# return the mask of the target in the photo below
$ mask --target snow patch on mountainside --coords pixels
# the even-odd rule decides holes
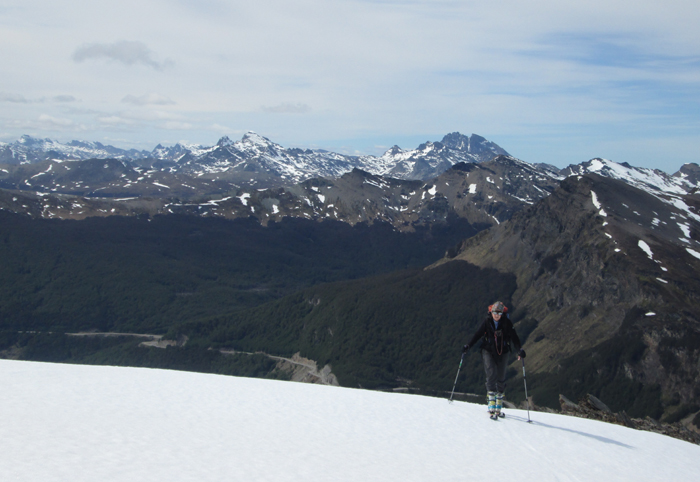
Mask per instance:
[[[601,204],[598,200],[596,193],[593,191],[591,191],[592,201],[594,205],[599,211],[599,215],[603,217],[607,217],[607,214]]]
[[[648,244],[644,241],[639,239],[638,244],[639,248],[643,250],[647,255],[649,258],[653,260],[653,253],[651,249]]]

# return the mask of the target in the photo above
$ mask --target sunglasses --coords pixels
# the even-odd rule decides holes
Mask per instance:
[[[495,311],[491,313],[494,315],[496,315],[501,316],[502,314],[502,312]]]

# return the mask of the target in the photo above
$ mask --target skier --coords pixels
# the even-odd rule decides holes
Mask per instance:
[[[488,409],[492,419],[496,420],[506,415],[501,412],[504,398],[506,368],[508,364],[508,354],[511,350],[511,343],[518,352],[518,360],[526,356],[512,323],[506,314],[508,309],[502,302],[498,301],[488,307],[489,315],[479,327],[469,343],[463,346],[463,353],[465,353],[481,339],[481,351],[485,370],[488,405]]]

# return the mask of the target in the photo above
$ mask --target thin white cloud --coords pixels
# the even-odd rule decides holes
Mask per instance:
[[[0,93],[0,102],[4,102],[13,103],[24,104],[31,102],[23,96],[19,94]]]
[[[133,110],[120,113],[119,115],[125,118],[143,121],[182,121],[187,117],[178,113],[159,110],[148,110]]]
[[[161,71],[174,63],[170,60],[160,61],[156,60],[154,52],[143,43],[138,41],[121,41],[112,43],[95,43],[85,44],[77,48],[74,52],[72,57],[74,61],[79,63],[87,60],[106,59],[120,62],[128,66],[137,65],[144,65]]]
[[[229,127],[217,123],[213,123],[208,129],[220,135],[228,135],[241,134],[245,132],[242,130],[233,129]]]
[[[306,104],[300,103],[283,103],[278,105],[269,107],[267,106],[261,106],[262,111],[267,113],[284,114],[294,114],[307,113],[311,111],[311,107]]]
[[[52,97],[53,102],[66,103],[77,102],[77,98],[71,95],[59,95]]]
[[[62,132],[82,132],[88,130],[84,124],[74,122],[72,119],[56,117],[48,114],[40,114],[36,119],[28,120],[14,120],[5,124],[6,128],[22,129],[26,131],[39,131]]]
[[[111,115],[107,116],[101,116],[96,119],[101,124],[107,126],[126,126],[135,124],[134,120],[122,117],[118,115]]]
[[[5,102],[19,104],[40,104],[48,101],[52,102],[63,103],[76,102],[78,99],[71,95],[57,95],[49,98],[43,97],[36,99],[29,99],[20,94],[10,93],[0,93],[0,102]]]
[[[189,130],[193,128],[193,126],[191,123],[174,121],[169,121],[164,123],[163,127],[168,130]]]
[[[173,105],[177,103],[166,96],[154,93],[150,93],[139,96],[135,96],[130,94],[125,96],[120,102],[125,103],[141,106],[146,105]]]
[[[64,128],[71,127],[75,126],[75,124],[72,120],[63,118],[58,118],[45,114],[39,115],[39,121],[45,123],[55,126]]]

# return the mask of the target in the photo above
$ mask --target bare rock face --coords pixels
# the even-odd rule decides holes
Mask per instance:
[[[316,384],[339,386],[337,378],[331,371],[331,366],[325,365],[320,371],[315,361],[302,357],[297,353],[290,358],[270,357],[278,360],[277,367],[278,370],[289,373],[292,381]]]

